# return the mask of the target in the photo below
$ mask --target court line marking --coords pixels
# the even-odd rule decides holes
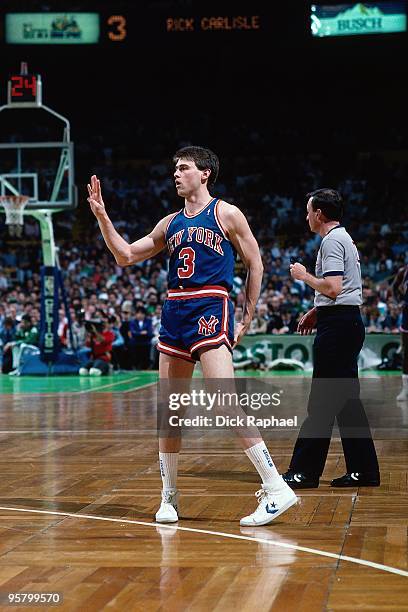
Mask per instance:
[[[48,392],[46,391],[40,392],[26,393],[22,392],[18,393],[0,393],[1,396],[8,395],[12,396],[15,398],[19,399],[23,398],[37,396],[48,398],[66,396],[74,396],[94,392],[122,384],[125,385],[130,382],[142,378],[138,375],[125,380],[115,382],[100,386],[82,390],[65,391],[59,392],[52,391]],[[158,380],[145,384],[121,391],[116,392],[119,393],[124,394],[137,391],[157,384]]]
[[[331,558],[341,561],[346,561],[395,574],[408,577],[408,571],[366,560],[307,547],[281,542],[276,542],[272,540],[222,532],[166,524],[107,517],[103,517],[78,513],[73,513],[9,507],[0,506],[0,510],[51,515],[81,519],[87,519],[145,526],[150,527],[157,527],[169,529],[175,531],[182,531],[202,534],[265,544]]]
[[[70,392],[49,392],[39,393],[35,392],[31,393],[18,393],[4,394],[0,393],[0,397],[8,396],[20,400],[25,399],[28,397],[37,399],[40,398],[48,399],[51,398],[72,397],[76,396],[80,392],[76,391]],[[136,387],[124,391],[114,390],[112,392],[113,394],[122,395],[129,393],[134,393],[146,385],[141,385],[140,387]],[[132,402],[142,402],[147,400],[140,398],[134,397],[130,398],[123,398],[123,401]],[[148,386],[152,383],[148,383],[147,386]]]
[[[147,388],[158,384],[158,380],[155,381],[141,385],[133,389],[128,389],[123,391],[119,391],[118,393],[125,394],[132,392],[134,392],[144,388]]]
[[[137,380],[141,378],[140,375],[137,375],[125,380],[118,381],[116,382],[110,383],[89,389],[87,389],[79,391],[73,391],[72,393],[73,395],[86,394],[86,393],[98,391],[98,390],[108,388],[122,384],[124,385],[132,381]],[[137,389],[131,389],[133,390],[131,391],[135,390]]]
[[[78,429],[74,430],[51,430],[46,429],[38,430],[0,430],[0,435],[5,434],[42,434],[46,436],[50,434],[76,434],[80,435],[87,434],[106,435],[113,434],[125,434],[134,435],[140,433],[157,433],[157,428],[141,428],[139,429],[121,429],[105,431],[99,430],[82,430]],[[238,451],[231,454],[242,455],[241,451]]]

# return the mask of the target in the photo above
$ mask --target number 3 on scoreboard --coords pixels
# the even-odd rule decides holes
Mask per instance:
[[[184,260],[183,263],[183,267],[179,267],[177,270],[179,278],[190,278],[194,274],[195,266],[195,252],[193,248],[189,247],[185,247],[181,249],[179,254],[179,258]]]
[[[114,26],[116,31],[108,31],[108,36],[110,40],[115,41],[122,41],[126,39],[127,35],[126,24],[127,26],[126,18],[122,15],[111,15],[106,22],[110,26]]]

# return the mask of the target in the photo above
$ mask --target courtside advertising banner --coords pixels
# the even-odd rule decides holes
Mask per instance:
[[[262,335],[248,335],[244,337],[239,345],[234,349],[233,360],[235,369],[252,368],[264,370],[300,370],[311,371],[313,367],[313,349],[314,335],[302,336],[298,334]],[[386,360],[391,360],[395,351],[399,349],[400,341],[398,334],[390,334],[381,333],[366,335],[363,348],[359,356],[358,364],[360,370],[364,370],[377,367]]]

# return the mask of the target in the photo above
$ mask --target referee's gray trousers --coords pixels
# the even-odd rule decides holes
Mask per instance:
[[[360,398],[360,387],[358,377],[358,357],[364,342],[365,330],[358,306],[329,306],[317,308],[317,332],[313,347],[314,366],[312,383],[308,406],[308,415],[301,427],[295,447],[289,469],[320,477],[324,469],[335,419],[339,428],[345,459],[347,472],[368,472],[377,474],[379,470],[377,457],[366,414]]]

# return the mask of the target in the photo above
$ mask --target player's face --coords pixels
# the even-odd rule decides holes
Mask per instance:
[[[312,232],[318,232],[319,224],[318,218],[319,216],[317,212],[313,210],[312,205],[312,199],[311,197],[308,201],[307,206],[307,212],[306,219]]]
[[[183,197],[187,197],[199,190],[199,189],[203,182],[203,172],[198,169],[194,161],[189,160],[179,159],[176,164],[174,175],[176,189],[179,196]]]

